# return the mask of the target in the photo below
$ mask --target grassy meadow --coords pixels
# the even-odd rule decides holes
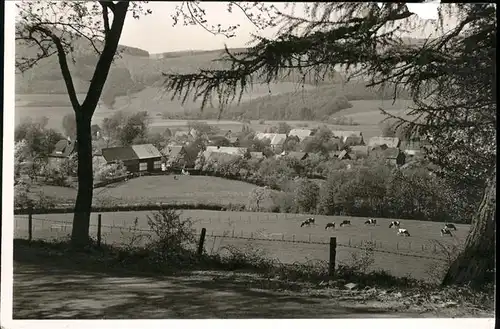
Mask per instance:
[[[240,248],[247,248],[249,244],[254,247],[265,251],[267,257],[274,258],[283,263],[305,262],[309,260],[329,261],[328,241],[331,236],[337,236],[337,258],[339,262],[350,262],[353,252],[363,252],[359,248],[363,241],[370,240],[374,242],[377,250],[374,254],[374,262],[370,267],[374,269],[384,269],[393,274],[400,276],[409,275],[415,278],[427,280],[438,280],[446,263],[435,259],[422,258],[393,254],[397,253],[436,258],[447,258],[444,250],[459,246],[464,242],[470,226],[458,224],[453,237],[441,237],[439,231],[444,223],[407,220],[401,221],[401,227],[408,229],[412,236],[408,237],[397,236],[396,230],[388,228],[391,219],[377,219],[378,224],[374,226],[364,225],[365,218],[330,216],[315,216],[316,225],[301,228],[300,224],[307,215],[266,213],[205,211],[201,210],[184,210],[181,216],[192,218],[197,233],[203,228],[207,229],[206,251],[224,253],[224,247],[230,245]],[[103,238],[107,243],[125,243],[142,232],[130,232],[134,219],[138,219],[138,230],[148,230],[147,217],[152,212],[116,212],[102,214]],[[72,214],[34,215],[34,238],[50,238],[63,237],[71,232]],[[27,216],[15,215],[16,237],[27,237]],[[345,219],[349,219],[353,225],[326,231],[325,224],[334,221],[338,224]],[[92,236],[96,234],[97,214],[92,214]],[[301,241],[305,243],[294,243],[283,241],[266,241],[266,239]],[[257,240],[240,239],[244,238],[263,239]]]
[[[255,186],[249,183],[239,181],[227,180],[222,178],[206,176],[178,176],[179,180],[174,180],[173,175],[164,175],[160,176],[145,176],[131,179],[126,182],[117,183],[94,189],[94,204],[100,200],[115,200],[124,203],[154,203],[159,202],[172,203],[230,204],[246,204],[249,194]],[[43,185],[45,186],[34,186],[31,191],[35,197],[40,190],[44,195],[73,203],[76,198],[77,190],[74,188]]]

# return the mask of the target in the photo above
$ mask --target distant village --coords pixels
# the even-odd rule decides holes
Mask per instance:
[[[196,129],[176,131],[169,140],[162,143],[158,147],[152,144],[144,144],[114,147],[97,147],[93,155],[95,165],[111,164],[120,162],[124,164],[128,172],[133,173],[155,172],[177,170],[187,171],[195,169],[200,162],[213,162],[217,163],[230,162],[240,158],[260,160],[268,158],[292,158],[298,161],[303,161],[316,152],[307,152],[302,146],[307,144],[308,140],[313,140],[318,129],[307,129],[298,128],[290,130],[287,134],[275,133],[255,132],[253,138],[263,144],[266,149],[258,151],[252,146],[242,146],[241,139],[242,133],[233,133],[229,130],[223,134],[209,135],[205,134],[201,135]],[[376,152],[383,155],[388,163],[401,167],[411,164],[412,160],[421,154],[421,141],[402,141],[397,137],[372,137],[366,142],[361,131],[351,131],[333,130],[329,142],[332,150],[326,154],[322,153],[321,156],[340,161],[362,158]],[[49,157],[49,162],[56,162],[71,156],[76,150],[76,142],[68,138],[57,143],[53,152]],[[201,148],[195,157],[189,155],[187,150],[192,143],[198,143],[203,140]],[[105,145],[105,139],[97,131],[94,135],[94,143],[98,145]]]

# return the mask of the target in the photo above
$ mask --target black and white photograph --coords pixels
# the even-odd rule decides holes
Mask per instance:
[[[323,319],[322,326],[387,328],[394,319],[406,319],[405,328],[493,328],[495,323],[496,255],[496,7],[495,3],[383,2],[66,1],[5,1],[4,88],[2,186],[2,253],[1,328],[39,327],[22,320],[67,320],[57,325],[76,329],[78,320],[103,320],[77,327],[104,326],[112,320],[142,320],[127,326],[148,326],[149,320],[217,319],[225,327],[257,325],[248,319],[262,319],[262,326],[285,325],[272,319]],[[207,321],[195,325],[216,326]],[[229,325],[227,319],[242,320]]]

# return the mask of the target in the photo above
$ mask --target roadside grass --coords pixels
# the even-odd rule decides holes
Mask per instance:
[[[355,264],[342,264],[337,267],[334,279],[328,276],[328,264],[324,262],[315,262],[288,264],[282,264],[277,260],[266,257],[266,252],[249,246],[241,248],[229,246],[217,254],[204,253],[200,256],[192,250],[187,249],[178,254],[167,263],[158,262],[154,250],[131,245],[103,245],[99,248],[94,241],[91,245],[82,251],[73,249],[68,239],[42,241],[38,240],[28,241],[24,239],[14,239],[14,261],[51,265],[56,262],[61,267],[110,273],[117,272],[138,272],[150,275],[180,275],[188,271],[205,270],[238,271],[257,273],[262,277],[268,279],[277,279],[283,283],[293,287],[295,282],[322,285],[327,285],[341,288],[347,283],[354,282],[361,288],[368,286],[374,286],[388,288],[432,287],[432,285],[421,281],[406,277],[402,278],[395,277],[383,271],[365,272]]]
[[[84,274],[92,272],[115,276],[138,275],[143,277],[160,278],[164,276],[195,276],[202,272],[220,283],[225,282],[230,285],[234,281],[245,281],[246,288],[268,290],[293,293],[306,293],[312,297],[323,296],[331,298],[338,296],[334,291],[346,291],[355,302],[377,301],[384,304],[386,308],[400,313],[403,307],[415,306],[438,315],[445,311],[458,317],[481,315],[492,316],[494,309],[494,287],[489,286],[479,290],[474,290],[468,287],[440,287],[409,278],[396,278],[383,271],[371,272],[364,272],[360,263],[347,263],[339,266],[333,278],[328,276],[327,263],[309,263],[285,265],[266,257],[265,252],[253,248],[228,249],[225,255],[209,255],[205,253],[201,256],[196,255],[191,251],[187,251],[173,263],[161,264],[153,261],[155,257],[152,250],[130,246],[126,247],[108,246],[97,247],[94,243],[83,251],[73,250],[68,240],[62,241],[31,241],[14,239],[14,260],[21,263],[38,265],[74,271]],[[369,262],[369,254],[357,256]],[[349,287],[346,283],[355,283],[354,287]],[[390,306],[396,303],[400,306]]]

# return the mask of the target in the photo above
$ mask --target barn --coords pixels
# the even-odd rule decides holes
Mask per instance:
[[[151,144],[143,144],[139,145],[120,147],[102,148],[102,155],[108,164],[122,161],[129,172],[150,172],[161,171],[162,154],[158,150],[156,147]]]

